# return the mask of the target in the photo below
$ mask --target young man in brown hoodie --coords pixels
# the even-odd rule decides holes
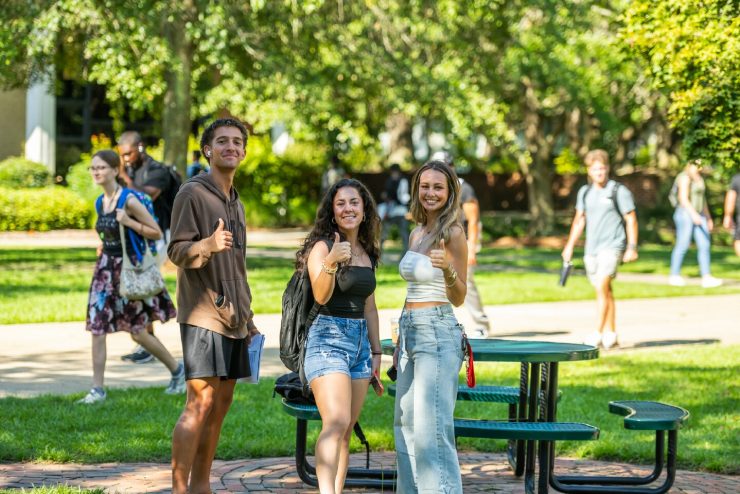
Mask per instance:
[[[181,186],[174,203],[171,227],[171,239],[168,249],[169,258],[178,267],[177,284],[178,320],[180,326],[187,386],[187,402],[173,432],[172,457],[173,494],[191,494],[210,493],[210,473],[223,421],[230,407],[236,380],[250,375],[247,347],[251,336],[258,333],[252,319],[251,296],[246,274],[246,225],[244,208],[233,185],[234,172],[245,156],[248,134],[243,124],[235,119],[218,119],[208,126],[201,139],[201,149],[210,165],[210,172],[196,176]]]

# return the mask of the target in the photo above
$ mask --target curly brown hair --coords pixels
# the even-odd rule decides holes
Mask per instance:
[[[321,240],[333,240],[335,232],[343,236],[332,219],[334,218],[333,203],[334,198],[339,190],[344,187],[351,187],[357,190],[363,202],[364,212],[364,219],[360,225],[358,236],[358,241],[375,265],[380,255],[379,239],[380,221],[375,201],[366,186],[356,179],[345,178],[338,181],[326,192],[317,210],[314,226],[304,241],[302,248],[296,254],[295,268],[299,270],[304,269],[311,250],[316,243]]]

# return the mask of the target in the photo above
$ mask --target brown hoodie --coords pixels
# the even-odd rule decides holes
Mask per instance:
[[[167,250],[170,260],[178,267],[177,284],[178,322],[205,328],[231,338],[245,338],[248,334],[248,329],[253,327],[251,304],[251,294],[246,275],[246,224],[244,208],[236,191],[232,186],[228,200],[209,174],[201,174],[187,181],[180,189],[173,204],[171,227],[171,239]],[[233,244],[231,249],[216,253],[211,252],[207,240],[215,232],[219,218],[224,219],[225,229],[233,233]]]

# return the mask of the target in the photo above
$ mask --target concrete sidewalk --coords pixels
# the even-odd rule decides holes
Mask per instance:
[[[91,382],[90,335],[85,331],[83,322],[0,326],[0,397],[12,396],[27,397],[48,393],[59,394],[79,393],[88,390]],[[740,344],[738,325],[738,305],[740,295],[727,295],[617,301],[617,316],[621,347],[612,353],[664,346],[719,343],[724,344]],[[595,326],[596,310],[594,301],[579,301],[489,306],[486,310],[493,323],[493,336],[499,338],[578,342]],[[113,334],[108,337],[108,358],[106,372],[106,387],[166,386],[170,374],[157,362],[139,365],[122,362],[119,357],[132,349],[133,343],[127,334]],[[276,376],[286,372],[278,356],[280,314],[255,315],[256,326],[266,335],[266,345],[260,375]],[[182,355],[177,323],[170,322],[156,328],[156,334],[177,358]],[[399,310],[380,310],[380,332],[382,338],[390,338],[390,318],[399,316]],[[456,309],[460,322],[471,327],[469,316],[464,310]]]

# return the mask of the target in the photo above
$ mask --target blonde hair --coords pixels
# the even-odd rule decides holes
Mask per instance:
[[[443,239],[447,242],[450,238],[451,229],[456,226],[463,230],[460,221],[461,212],[460,197],[460,185],[459,180],[454,170],[442,161],[433,160],[424,164],[414,175],[412,181],[410,211],[413,220],[418,224],[426,224],[427,214],[419,199],[419,189],[421,176],[425,171],[432,170],[440,172],[445,175],[449,193],[447,201],[436,222],[430,236],[431,245],[438,244]]]
[[[608,154],[605,150],[601,149],[595,149],[588,152],[585,157],[584,160],[586,167],[589,167],[597,161],[600,161],[609,168],[609,158]]]

